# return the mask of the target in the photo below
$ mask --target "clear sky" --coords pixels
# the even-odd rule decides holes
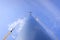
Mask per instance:
[[[60,40],[60,0],[0,0],[0,40],[2,40],[3,36],[8,32],[8,24],[9,24],[20,18],[22,18],[28,15],[30,11],[32,11],[32,15],[35,17],[38,17],[40,21],[44,23],[47,27],[48,28],[56,35],[59,40]],[[11,37],[10,39],[12,39]]]

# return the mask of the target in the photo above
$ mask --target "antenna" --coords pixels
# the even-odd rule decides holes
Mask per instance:
[[[31,11],[29,12],[30,16],[32,16],[32,12]]]

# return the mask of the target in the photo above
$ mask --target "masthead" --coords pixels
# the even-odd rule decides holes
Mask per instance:
[[[32,12],[29,12],[30,16],[32,15]]]

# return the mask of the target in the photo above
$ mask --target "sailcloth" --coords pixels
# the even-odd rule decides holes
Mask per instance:
[[[31,16],[28,16],[25,20],[24,26],[23,24],[21,31],[20,29],[18,36],[17,35],[16,40],[55,40],[53,38],[49,36],[49,35],[43,27],[38,23],[34,17],[30,15]]]

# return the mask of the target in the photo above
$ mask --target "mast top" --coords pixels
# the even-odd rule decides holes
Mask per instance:
[[[32,12],[30,10],[29,15],[32,16]]]

